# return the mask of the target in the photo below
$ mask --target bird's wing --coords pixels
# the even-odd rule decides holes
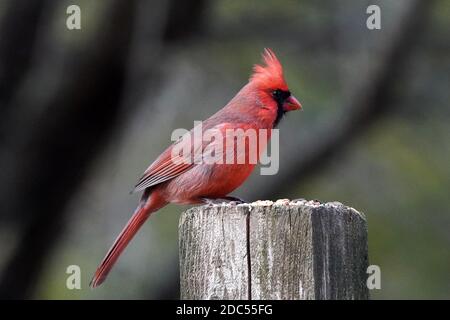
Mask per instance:
[[[213,136],[217,133],[221,135],[219,139],[216,138],[204,141],[194,142],[195,134],[194,129],[190,131],[163,152],[147,169],[137,183],[132,192],[138,192],[150,187],[172,179],[182,174],[203,161],[208,161],[212,153],[217,153],[222,154],[227,152],[227,148],[224,148],[224,144],[227,134],[224,130],[229,129],[245,127],[245,124],[224,122],[216,125],[206,123],[203,127],[203,132],[206,138],[205,130],[208,130],[209,137]]]
[[[172,179],[187,171],[195,165],[195,162],[188,155],[184,155],[176,152],[178,150],[189,150],[193,151],[193,144],[188,137],[192,135],[192,131],[186,134],[176,142],[167,148],[147,169],[137,183],[132,192],[136,192],[141,191],[147,188]]]

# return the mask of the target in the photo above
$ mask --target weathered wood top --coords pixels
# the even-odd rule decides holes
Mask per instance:
[[[192,208],[182,214],[179,225],[180,251],[181,298],[192,299],[367,299],[366,272],[368,263],[367,252],[367,229],[365,216],[354,209],[337,202],[321,204],[317,202],[304,200],[292,201],[285,199],[276,201],[259,201],[247,204],[231,204],[209,205]]]

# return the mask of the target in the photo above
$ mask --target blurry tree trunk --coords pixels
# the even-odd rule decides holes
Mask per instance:
[[[64,225],[66,204],[80,183],[90,162],[103,146],[108,135],[115,126],[120,104],[134,11],[133,1],[116,1],[111,2],[108,18],[104,20],[96,34],[98,38],[81,55],[74,51],[63,67],[67,78],[53,79],[59,83],[54,93],[41,100],[31,94],[11,101],[22,104],[10,106],[24,111],[23,117],[27,117],[27,106],[39,105],[45,112],[39,114],[26,126],[15,128],[23,131],[16,135],[12,127],[11,138],[19,138],[12,142],[17,151],[13,165],[15,174],[8,184],[12,201],[9,206],[10,211],[21,216],[23,228],[20,232],[18,244],[6,266],[0,281],[0,298],[28,298],[36,283],[48,252],[56,245]]]
[[[180,40],[184,40],[194,35],[198,36],[203,33],[203,25],[206,6],[205,0],[186,0],[184,1],[169,1],[168,16],[171,22],[166,24],[163,33],[163,37],[164,41],[169,42]]]
[[[34,46],[41,16],[47,0],[4,0],[4,9],[3,18],[0,24],[0,102],[2,115],[6,111],[7,103],[14,90],[23,77],[27,70],[31,61]],[[5,120],[4,115],[0,120]],[[1,135],[5,134],[2,131]]]

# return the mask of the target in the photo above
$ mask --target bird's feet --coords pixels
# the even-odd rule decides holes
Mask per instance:
[[[218,198],[212,198],[202,197],[201,200],[206,204],[210,204],[210,205],[226,203],[231,204],[240,204],[245,203],[247,202],[237,197],[227,196],[226,197]]]

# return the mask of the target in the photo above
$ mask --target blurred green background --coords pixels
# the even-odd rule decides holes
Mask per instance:
[[[0,164],[2,168],[0,234],[0,294],[6,297],[49,299],[141,299],[178,298],[178,217],[185,207],[170,205],[151,217],[122,256],[104,285],[94,290],[89,290],[88,283],[97,265],[135,208],[140,195],[129,195],[129,191],[143,171],[170,142],[170,134],[174,128],[191,128],[194,121],[204,119],[226,104],[247,81],[253,64],[259,63],[263,48],[271,47],[281,60],[290,89],[302,103],[304,111],[289,114],[280,124],[280,173],[276,176],[260,176],[256,171],[249,181],[233,194],[252,201],[261,198],[299,198],[339,201],[365,213],[369,229],[369,262],[381,266],[381,290],[371,290],[372,299],[450,299],[450,110],[449,106],[450,42],[450,1],[431,1],[331,1],[248,1],[226,0],[196,1],[121,1],[117,0],[31,1],[0,0],[0,105],[4,110],[1,125]],[[74,263],[82,269],[82,290],[67,290],[65,269]],[[82,30],[66,29],[66,7],[71,4],[79,4],[82,16]],[[366,8],[371,3],[381,7],[381,30],[368,30]],[[336,149],[325,143],[345,132]],[[314,157],[322,149],[329,150],[324,157]],[[307,167],[303,159],[312,157]]]

